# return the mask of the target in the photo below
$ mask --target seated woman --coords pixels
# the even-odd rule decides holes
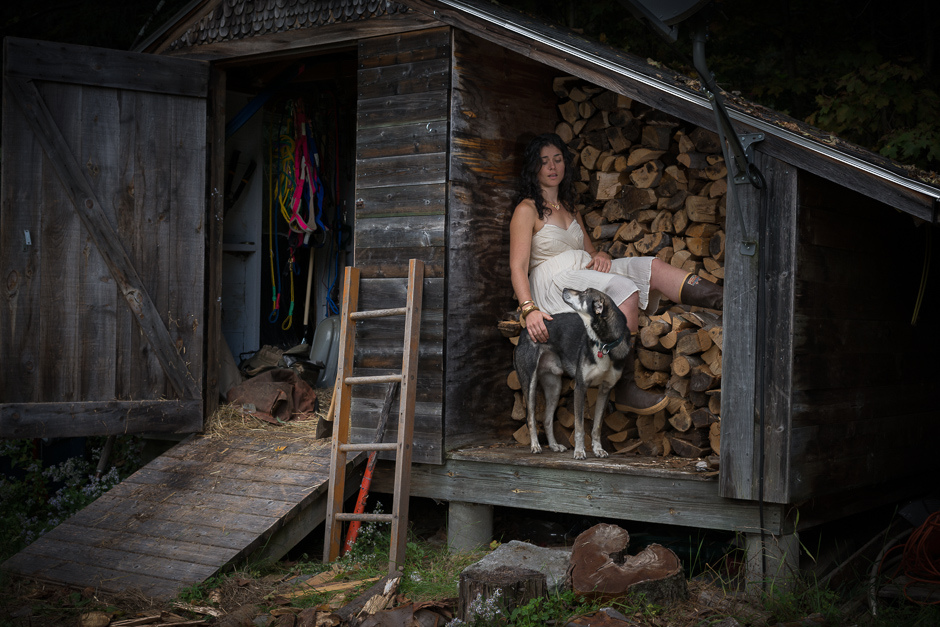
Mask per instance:
[[[609,254],[597,251],[586,233],[580,213],[575,210],[572,183],[571,153],[557,134],[547,133],[534,138],[524,151],[520,193],[510,224],[510,264],[512,285],[520,306],[523,322],[534,340],[542,343],[549,337],[544,320],[550,320],[552,314],[571,310],[561,297],[564,288],[583,290],[591,286],[608,294],[625,316],[632,335],[638,332],[639,310],[655,312],[662,294],[674,302],[722,309],[723,288],[654,257],[611,258]],[[618,410],[650,415],[666,406],[666,396],[643,391],[634,384],[634,350],[614,394]]]

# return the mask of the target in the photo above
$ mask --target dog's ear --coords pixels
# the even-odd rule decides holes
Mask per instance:
[[[600,315],[604,313],[605,303],[603,299],[597,296],[592,296],[594,312],[596,315]]]

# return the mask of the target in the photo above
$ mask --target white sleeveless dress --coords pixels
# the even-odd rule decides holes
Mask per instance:
[[[658,307],[660,296],[656,291],[651,298],[649,284],[653,257],[632,257],[613,260],[610,272],[606,273],[584,268],[591,262],[591,257],[584,249],[584,235],[577,220],[573,220],[567,230],[552,224],[546,224],[533,235],[530,252],[529,273],[530,287],[533,299],[540,309],[550,314],[571,311],[570,306],[562,299],[562,290],[566,288],[581,290],[591,287],[604,292],[618,305],[635,292],[639,292],[639,309],[653,311]]]

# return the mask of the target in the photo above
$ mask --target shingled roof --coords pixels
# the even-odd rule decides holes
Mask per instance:
[[[304,28],[310,28],[406,12],[408,7],[388,0],[329,0],[317,1],[295,0],[196,0],[188,5],[159,33],[152,36],[141,48],[146,48],[148,43],[184,20],[199,16],[188,28],[160,51],[171,51],[192,46],[228,41]]]

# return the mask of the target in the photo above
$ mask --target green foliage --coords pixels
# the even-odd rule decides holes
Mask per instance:
[[[96,477],[96,467],[106,438],[86,438],[85,455],[70,458],[61,463],[44,465],[37,451],[38,442],[31,440],[0,440],[0,457],[6,458],[10,465],[9,473],[0,477],[0,502],[4,503],[0,516],[0,562],[12,555],[92,502],[139,467],[142,442],[139,438],[130,436],[116,439],[111,452],[112,466],[100,477]]]
[[[578,596],[573,591],[567,590],[558,594],[534,599],[524,606],[513,610],[510,619],[513,627],[541,627],[548,624],[565,624],[568,618],[576,615],[593,613],[602,607],[600,603]]]
[[[931,170],[940,170],[940,128],[937,123],[940,112],[940,97],[928,86],[923,68],[915,66],[884,62],[873,66],[861,67],[840,77],[835,83],[834,93],[817,95],[818,110],[807,117],[808,121],[852,142],[869,147],[891,158]]]
[[[810,615],[817,615],[822,617],[826,625],[836,626],[841,624],[840,598],[835,592],[823,586],[819,586],[816,582],[803,579],[798,579],[785,586],[771,585],[763,596],[763,608],[771,613],[773,618],[769,623],[795,621]]]

